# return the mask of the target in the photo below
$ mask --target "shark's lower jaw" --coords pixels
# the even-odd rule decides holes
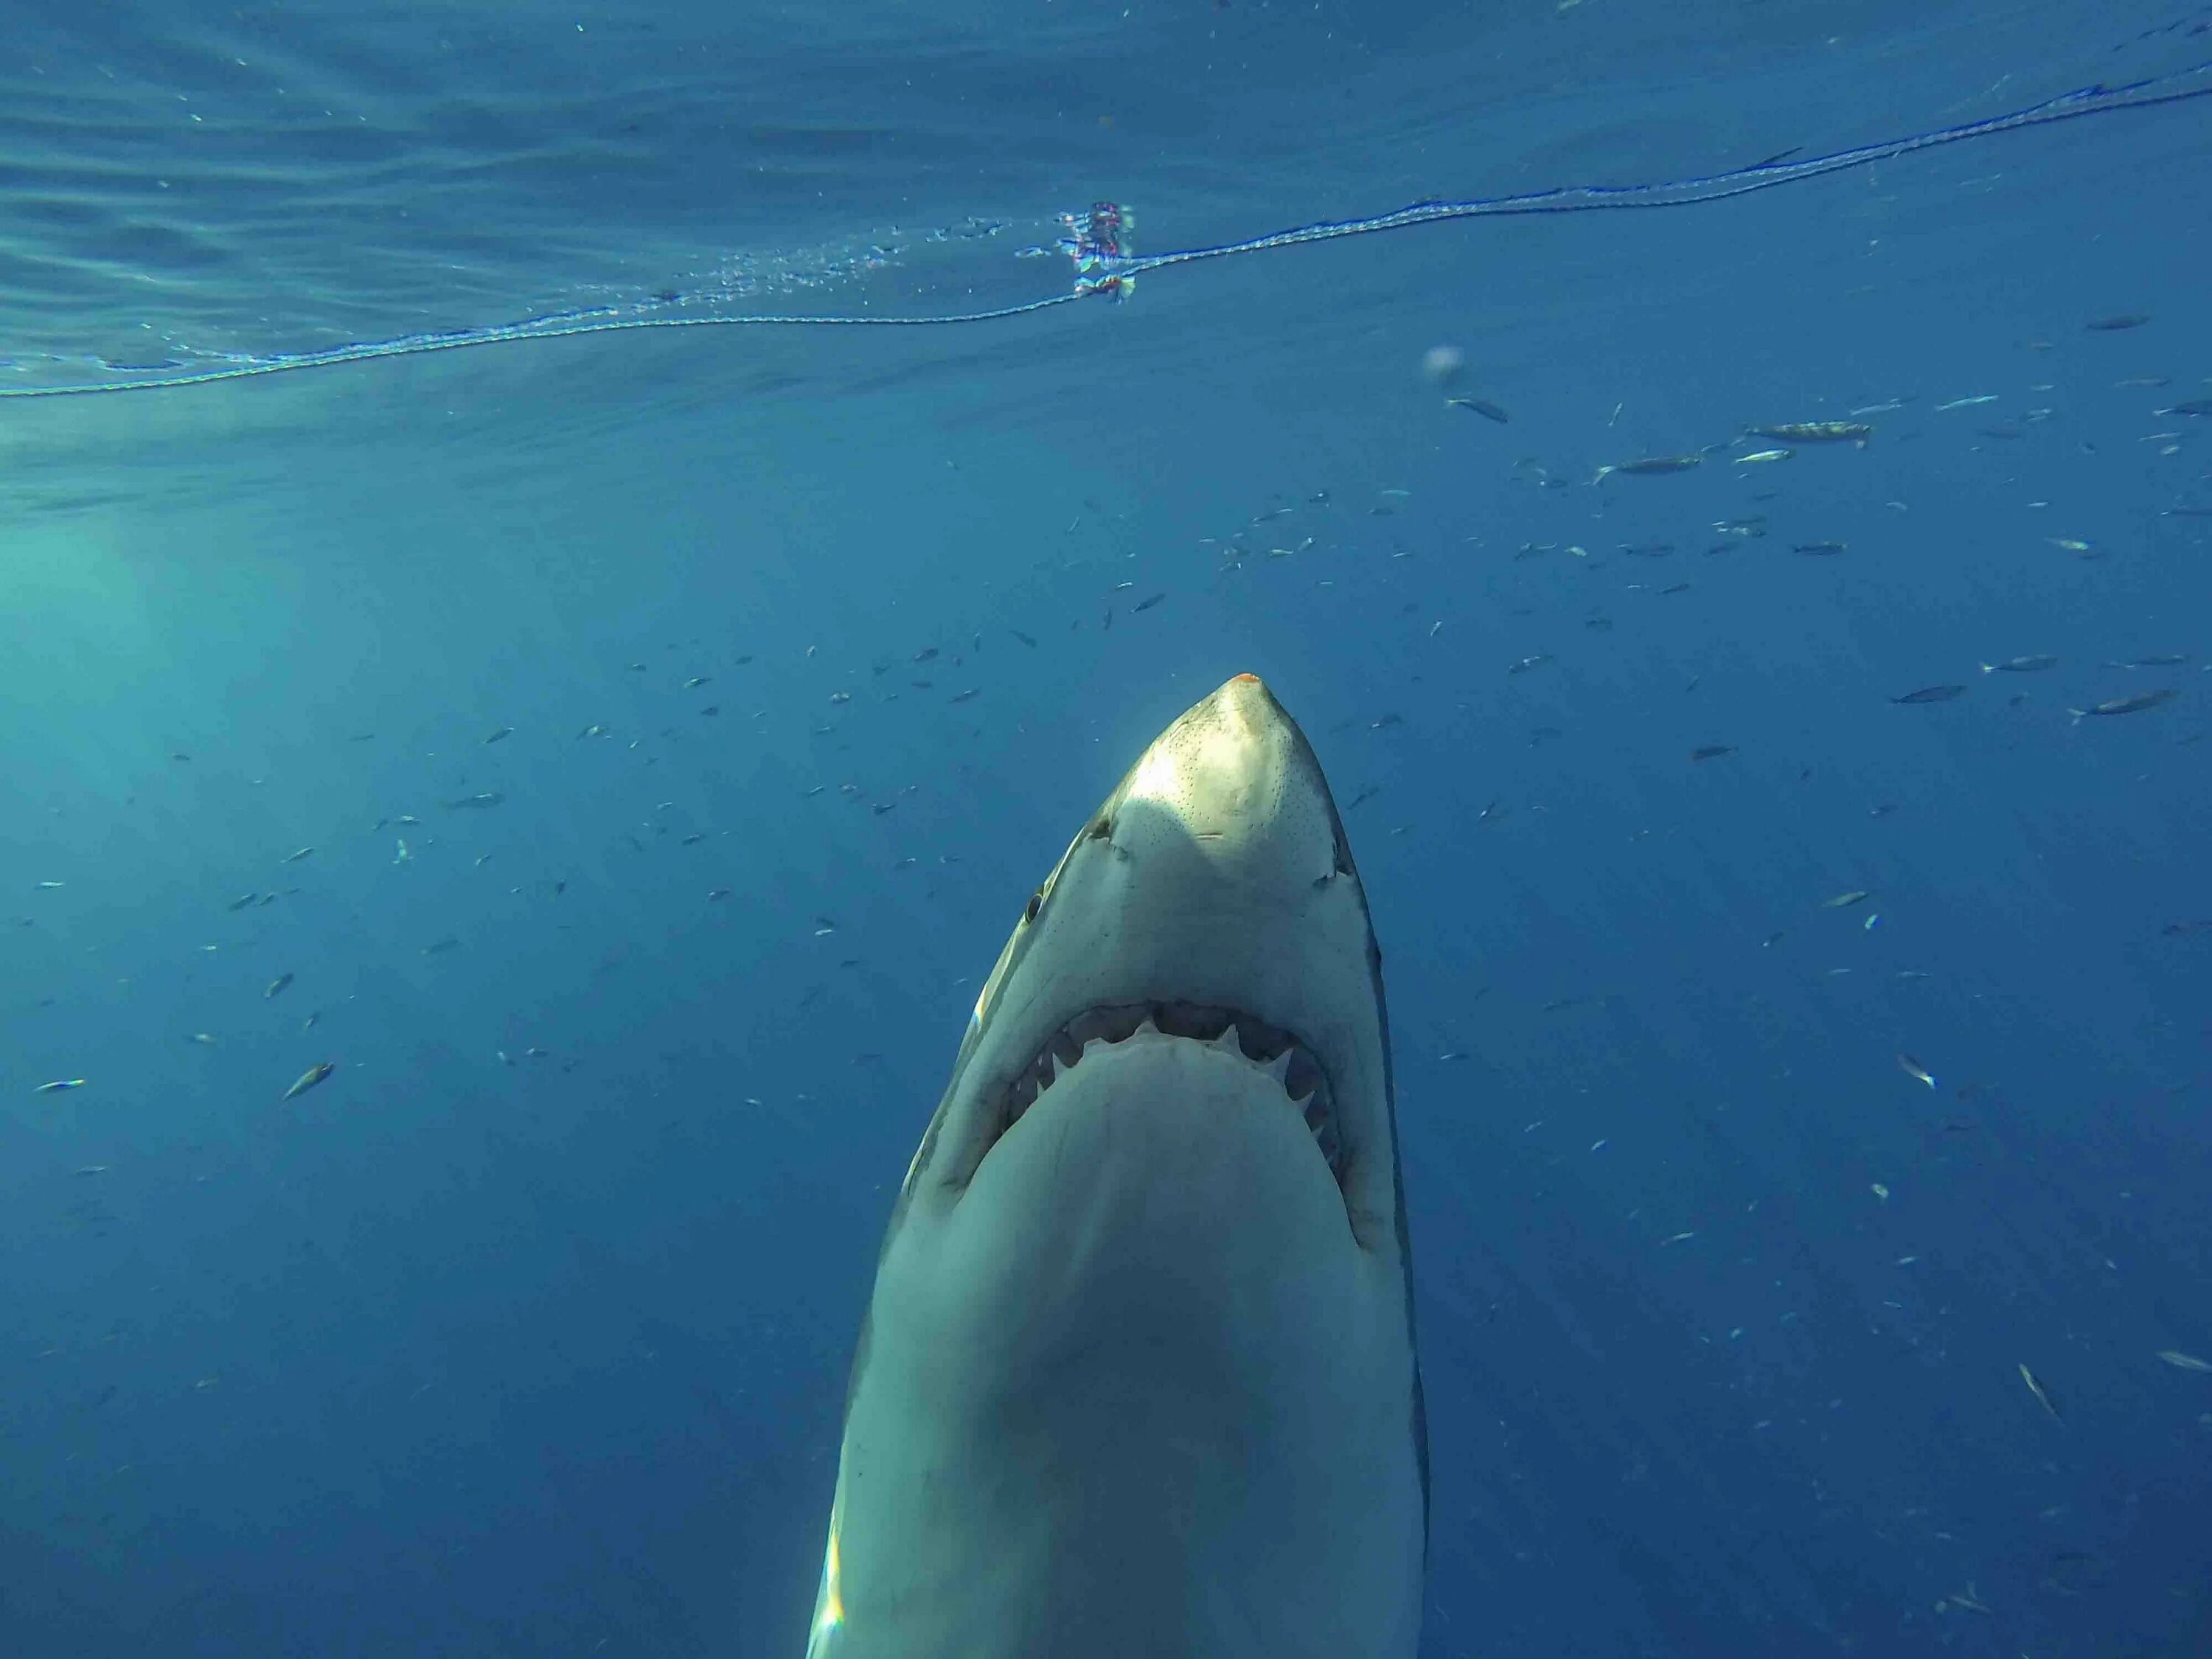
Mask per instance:
[[[1172,1000],[1108,1005],[1088,1009],[1060,1028],[1002,1091],[998,1104],[994,1145],[1063,1078],[1099,1051],[1133,1043],[1191,1042],[1237,1056],[1279,1085],[1288,1107],[1299,1111],[1340,1190],[1344,1182],[1346,1156],[1328,1075],[1309,1048],[1293,1034],[1241,1010]]]

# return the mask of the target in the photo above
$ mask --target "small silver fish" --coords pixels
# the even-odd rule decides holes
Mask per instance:
[[[1674,455],[1637,458],[1623,463],[1601,465],[1593,482],[1600,482],[1609,474],[1617,473],[1632,476],[1649,476],[1679,472],[1692,469],[1701,465],[1705,458],[1701,453]]]
[[[2017,1367],[2020,1376],[2032,1395],[2054,1420],[2061,1423],[2064,1420],[2050,1392],[2025,1364],[2021,1362]]]
[[[2179,696],[2178,692],[2169,687],[2099,702],[2086,709],[2069,709],[2075,724],[2090,716],[2113,716],[2139,712],[2160,706]]]
[[[1750,427],[1746,429],[1752,435],[1769,438],[1785,442],[1852,442],[1863,445],[1873,435],[1872,426],[1861,422],[1832,420],[1805,422],[1787,422]]]
[[[302,1073],[281,1097],[280,1103],[291,1100],[319,1085],[333,1075],[337,1067],[333,1062],[319,1062]]]
[[[1510,422],[1511,417],[1508,412],[1498,404],[1480,398],[1454,397],[1446,399],[1448,405],[1461,408],[1499,423]]]
[[[37,1086],[34,1092],[42,1095],[72,1091],[85,1086],[87,1079],[81,1078],[50,1081]]]

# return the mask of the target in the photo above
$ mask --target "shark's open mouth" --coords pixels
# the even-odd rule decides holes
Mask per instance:
[[[1344,1149],[1328,1075],[1310,1050],[1292,1034],[1249,1013],[1231,1008],[1182,1002],[1142,1002],[1092,1007],[1062,1026],[1018,1073],[1000,1097],[1000,1135],[1012,1127],[1060,1078],[1074,1070],[1097,1049],[1137,1041],[1188,1040],[1237,1056],[1281,1085],[1288,1103],[1301,1112],[1316,1144],[1341,1188],[1345,1173]]]

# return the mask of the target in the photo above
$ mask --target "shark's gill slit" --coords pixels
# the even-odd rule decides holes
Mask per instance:
[[[996,1143],[1063,1075],[1075,1069],[1096,1047],[1114,1047],[1142,1037],[1195,1042],[1235,1054],[1283,1087],[1286,1103],[1297,1109],[1340,1188],[1345,1176],[1345,1154],[1329,1080],[1311,1050],[1293,1034],[1241,1010],[1184,1002],[1109,1005],[1087,1010],[1055,1031],[1003,1091]]]

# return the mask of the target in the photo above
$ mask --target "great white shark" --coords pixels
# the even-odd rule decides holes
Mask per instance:
[[[1427,1527],[1427,1457],[1381,963],[1364,893],[1322,769],[1302,732],[1256,677],[1240,674],[1182,714],[1149,746],[1031,896],[978,1000],[951,1076],[896,1199],[854,1359],[809,1659],[1407,1659],[1418,1646]]]

